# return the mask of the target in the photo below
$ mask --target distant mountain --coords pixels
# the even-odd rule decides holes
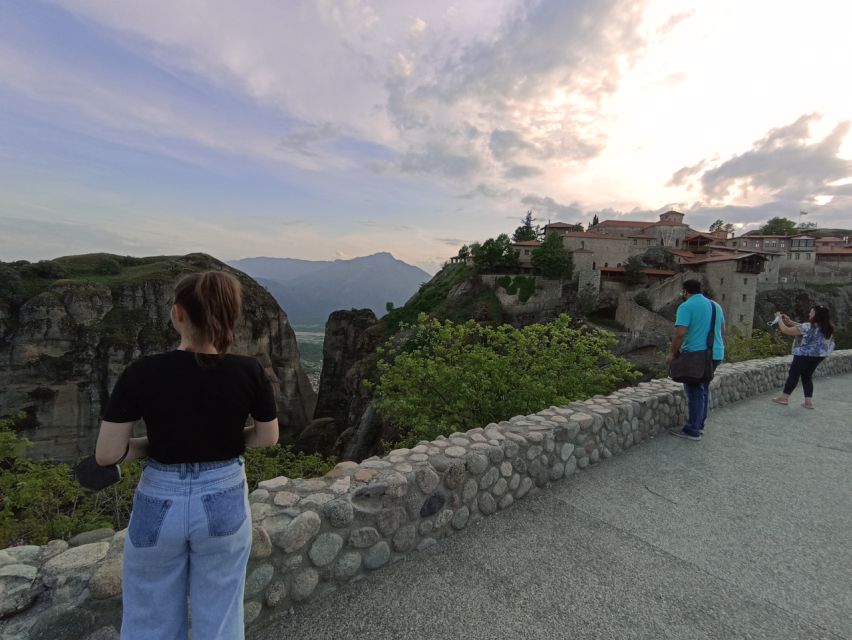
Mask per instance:
[[[379,318],[386,313],[386,302],[393,302],[396,307],[404,304],[418,289],[421,284],[430,280],[431,276],[423,270],[396,259],[389,253],[383,252],[350,260],[316,261],[261,257],[238,260],[228,264],[255,278],[270,292],[287,314],[292,324],[305,324],[324,323],[333,310],[355,308],[371,308]]]

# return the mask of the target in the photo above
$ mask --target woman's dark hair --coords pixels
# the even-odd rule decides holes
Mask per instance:
[[[813,307],[814,311],[814,316],[813,323],[817,325],[823,335],[826,339],[831,338],[834,332],[835,328],[831,320],[829,310],[827,307],[820,305],[816,305]]]
[[[235,328],[241,312],[242,290],[239,282],[232,274],[222,271],[210,271],[190,274],[180,279],[174,288],[174,302],[183,309],[196,332],[198,341],[211,343],[220,354],[224,354],[235,341]]]

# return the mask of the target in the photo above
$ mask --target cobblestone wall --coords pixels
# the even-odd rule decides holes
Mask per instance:
[[[322,478],[305,480],[280,477],[264,481],[250,496],[254,538],[246,585],[246,618],[249,628],[288,613],[292,606],[326,594],[457,532],[547,486],[683,423],[686,406],[679,384],[659,379],[620,391],[452,435],[358,463],[343,462]],[[121,555],[125,533],[105,531],[80,535],[69,543],[55,540],[43,547],[17,547],[0,551],[0,633],[2,638],[62,638],[66,640],[106,640],[118,637],[121,582]],[[786,376],[790,357],[721,365],[711,386],[711,407],[724,405],[781,387]],[[836,375],[852,371],[852,350],[838,352],[819,366],[817,375]]]

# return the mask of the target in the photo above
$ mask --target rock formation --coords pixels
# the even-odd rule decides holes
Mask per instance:
[[[244,287],[244,308],[233,352],[257,357],[277,384],[279,413],[283,433],[302,431],[313,415],[315,396],[300,363],[295,335],[285,314],[268,292],[247,276],[206,255],[192,254],[182,257],[129,258],[98,254],[63,258],[48,262],[55,273],[34,270],[45,263],[4,266],[4,271],[21,273],[16,289],[0,294],[0,416],[23,411],[28,415],[27,427],[22,434],[33,442],[32,454],[70,462],[93,448],[102,408],[117,378],[126,365],[140,356],[175,348],[179,339],[168,321],[174,283],[183,273],[220,268],[233,272]]]

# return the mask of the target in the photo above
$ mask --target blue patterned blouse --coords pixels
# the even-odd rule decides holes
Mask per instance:
[[[805,322],[799,325],[801,336],[797,336],[794,342],[792,352],[794,356],[826,357],[829,356],[834,346],[833,338],[826,339],[820,329],[818,325]]]

